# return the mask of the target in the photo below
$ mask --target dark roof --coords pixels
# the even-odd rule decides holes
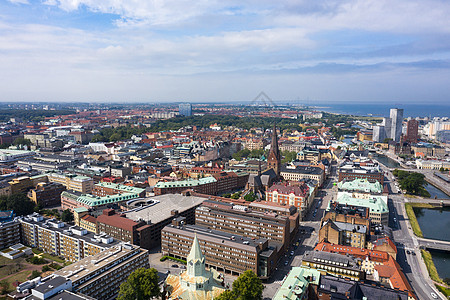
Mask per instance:
[[[290,173],[311,174],[318,175],[319,175],[323,173],[323,171],[322,169],[318,167],[304,166],[298,166],[294,169],[292,169],[284,167],[281,168],[281,172]]]
[[[38,291],[44,294],[66,283],[70,279],[67,279],[61,276],[57,276],[53,278],[34,288],[34,290]]]

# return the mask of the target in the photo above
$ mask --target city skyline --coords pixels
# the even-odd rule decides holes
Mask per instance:
[[[211,102],[252,100],[262,89],[274,99],[311,99],[324,102],[355,101],[370,103],[377,101],[394,101],[399,104],[429,102],[444,104],[448,101],[450,72],[449,3],[437,0],[421,1],[322,1],[311,3],[304,1],[257,1],[237,2],[198,1],[194,5],[189,1],[139,2],[120,1],[54,0],[39,1],[23,0],[10,0],[0,3],[0,70],[2,95],[0,101],[108,101]]]

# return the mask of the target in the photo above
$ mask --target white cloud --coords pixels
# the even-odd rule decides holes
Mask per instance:
[[[7,0],[10,2],[14,4],[29,4],[29,1],[27,0]]]

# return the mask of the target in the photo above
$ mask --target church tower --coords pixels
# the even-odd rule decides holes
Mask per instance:
[[[279,179],[280,176],[281,166],[281,155],[278,146],[278,139],[276,125],[274,124],[272,136],[271,146],[268,158],[268,169],[273,169]]]
[[[204,276],[205,270],[205,258],[202,253],[201,251],[199,242],[197,238],[197,235],[195,234],[191,250],[188,256],[187,257],[187,274],[194,277],[199,276]]]

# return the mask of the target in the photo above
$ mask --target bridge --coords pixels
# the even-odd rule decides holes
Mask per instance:
[[[406,202],[404,203],[424,203],[429,204],[436,207],[446,207],[450,206],[450,199],[442,199],[424,198],[408,198]]]
[[[437,250],[446,251],[450,252],[450,242],[448,241],[438,240],[422,238],[417,238],[420,248],[425,249],[430,249]]]

